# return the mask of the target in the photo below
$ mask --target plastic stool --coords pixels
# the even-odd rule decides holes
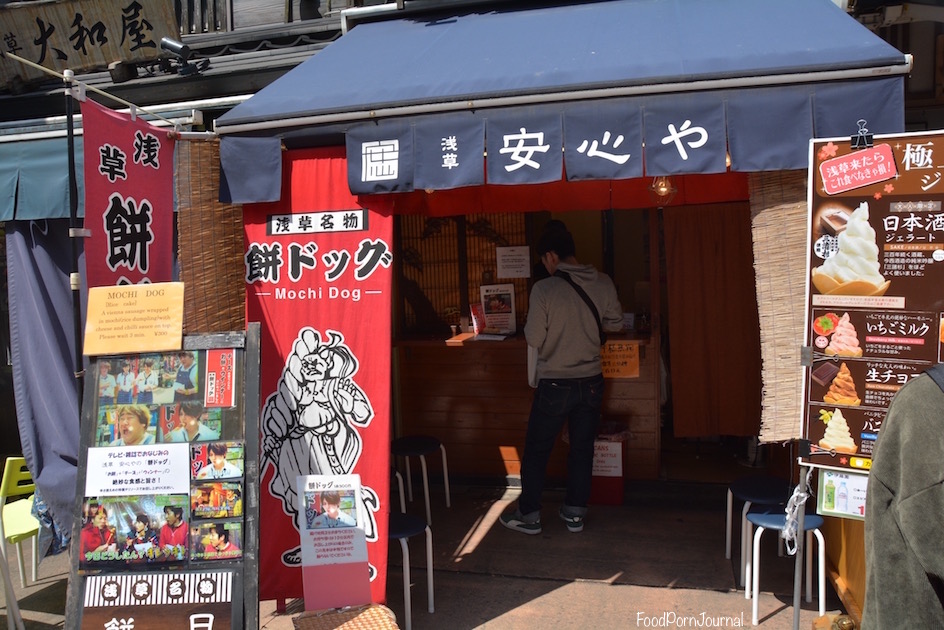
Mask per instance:
[[[726,560],[731,558],[732,519],[733,503],[734,498],[744,502],[741,519],[741,526],[740,585],[746,586],[745,571],[745,561],[750,552],[750,538],[747,532],[748,523],[746,517],[753,504],[762,506],[785,505],[792,492],[791,483],[786,479],[768,476],[751,476],[738,479],[731,483],[727,491],[726,516]]]
[[[758,625],[758,599],[760,564],[760,542],[763,532],[768,529],[782,531],[786,525],[786,514],[781,508],[769,507],[753,507],[747,514],[747,521],[757,528],[753,536],[752,552],[746,564],[747,579],[752,585],[752,625]],[[806,536],[806,602],[812,602],[812,538],[814,534],[818,541],[818,581],[819,617],[825,616],[825,548],[824,539],[820,529],[824,522],[823,516],[807,513],[804,517],[804,529]]]
[[[390,514],[388,537],[399,541],[401,546],[403,561],[403,574],[405,630],[411,630],[411,615],[412,611],[410,587],[410,557],[407,539],[425,531],[426,535],[428,607],[428,612],[434,613],[433,564],[432,537],[430,528],[421,518],[412,515],[392,512]]]
[[[406,463],[407,491],[409,500],[413,501],[411,472],[409,457],[414,456],[419,456],[423,475],[423,482],[426,512],[426,522],[431,524],[431,514],[429,494],[428,474],[426,456],[438,450],[441,451],[445,490],[446,506],[451,508],[450,490],[446,451],[444,446],[438,438],[422,435],[397,437],[392,443],[391,449],[393,456],[404,456]]]
[[[402,476],[395,468],[391,468],[392,477],[396,480],[400,507],[400,513],[406,513],[406,509],[404,485]]]

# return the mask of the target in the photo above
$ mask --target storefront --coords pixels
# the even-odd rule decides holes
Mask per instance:
[[[624,455],[638,477],[656,477],[659,467],[659,356],[670,357],[676,416],[695,419],[691,426],[675,427],[676,435],[757,435],[762,420],[767,441],[794,439],[796,406],[758,400],[769,375],[759,356],[761,345],[777,333],[777,319],[753,312],[771,295],[753,291],[752,267],[765,264],[751,248],[751,230],[760,217],[776,232],[779,208],[803,209],[810,139],[904,130],[903,77],[912,62],[830,3],[807,0],[773,7],[737,0],[683,7],[664,0],[656,2],[592,2],[548,7],[467,5],[439,14],[386,7],[347,12],[346,34],[336,43],[217,120],[223,170],[222,198],[238,203],[292,205],[295,160],[316,159],[313,147],[329,147],[332,160],[347,157],[347,184],[362,206],[381,216],[399,216],[398,244],[431,248],[419,258],[428,278],[431,266],[458,259],[442,274],[460,278],[444,302],[413,272],[401,269],[394,306],[394,431],[443,434],[454,453],[451,470],[491,477],[516,473],[516,456],[505,445],[522,443],[527,394],[524,341],[448,346],[449,326],[475,301],[480,285],[503,280],[492,273],[496,245],[528,245],[547,217],[565,217],[592,244],[581,257],[616,275],[625,311],[648,315],[649,328],[637,327],[632,340],[640,343],[640,376],[611,386],[606,413],[627,419],[635,439]],[[670,177],[680,192],[670,203],[651,196],[649,186],[655,177]],[[526,313],[527,279],[514,279],[517,313]],[[705,318],[703,296],[709,294],[724,305]],[[670,353],[662,350],[663,330],[673,339]],[[669,276],[667,297],[655,289]]]

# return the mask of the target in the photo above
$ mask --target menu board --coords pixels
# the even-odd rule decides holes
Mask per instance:
[[[257,519],[258,506],[248,501],[256,483],[258,443],[246,437],[258,435],[258,325],[251,326],[252,335],[213,335],[186,338],[183,350],[94,357],[91,361],[83,407],[76,522],[73,527],[73,572],[81,578],[70,585],[68,604],[82,628],[102,627],[101,618],[120,620],[122,611],[113,607],[125,602],[125,590],[137,606],[154,605],[154,626],[168,623],[168,615],[180,614],[181,619],[230,618],[238,624],[256,622],[255,582],[236,577],[257,572],[257,567],[246,565],[258,545],[256,528],[248,525]],[[146,627],[143,609],[136,608],[135,627]],[[184,598],[186,584],[198,585],[197,590]]]
[[[936,156],[938,146],[944,153],[944,133],[877,135],[863,148],[862,138],[811,141],[808,241],[808,281],[805,344],[810,350],[810,364],[805,367],[803,403],[804,438],[810,442],[810,452],[802,458],[812,465],[869,471],[872,451],[891,400],[903,385],[941,359],[944,324],[944,185],[941,181],[944,156]]]

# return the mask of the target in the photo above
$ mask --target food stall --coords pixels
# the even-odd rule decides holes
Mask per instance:
[[[566,213],[595,214],[594,246],[578,250],[578,257],[618,276],[627,265],[615,259],[635,246],[648,251],[643,270],[619,281],[624,309],[632,313],[646,286],[649,332],[627,341],[639,342],[640,376],[611,386],[606,412],[629,420],[634,475],[653,477],[658,472],[660,379],[663,330],[672,331],[671,362],[673,386],[684,384],[697,394],[684,397],[694,425],[674,428],[676,435],[754,434],[764,414],[795,414],[796,408],[760,406],[762,367],[757,350],[764,335],[751,282],[751,221],[782,203],[759,191],[777,182],[776,174],[807,168],[809,137],[852,134],[862,118],[877,133],[903,130],[902,77],[911,61],[829,3],[806,0],[772,8],[735,0],[724,3],[694,4],[680,15],[672,2],[598,2],[549,6],[468,4],[438,11],[413,7],[354,10],[345,14],[345,36],[217,120],[224,179],[220,198],[255,208],[277,202],[300,214],[312,209],[292,206],[296,162],[323,150],[347,163],[347,187],[370,216],[396,217],[394,260],[399,272],[393,286],[394,432],[446,433],[458,470],[495,475],[515,474],[528,396],[525,347],[519,339],[446,344],[484,285],[506,282],[477,264],[494,259],[496,246],[528,246],[544,219]],[[434,297],[435,285],[417,287],[408,264],[430,278],[436,265],[445,265],[457,280],[445,302]],[[450,233],[456,245],[441,244],[435,257],[402,246],[412,230],[429,244]],[[681,193],[670,203],[650,197],[650,183],[669,176]],[[739,298],[721,297],[709,318],[699,299],[718,286]],[[527,279],[513,279],[517,314],[526,314]],[[614,225],[634,212],[646,218],[621,234]],[[668,299],[679,305],[662,318],[663,272]],[[517,215],[520,225],[497,231],[492,223]],[[651,24],[627,39],[622,24]],[[499,240],[470,248],[468,235]],[[746,363],[731,354],[739,350],[756,358]],[[333,179],[314,183],[325,187],[344,185]],[[395,49],[397,72],[386,62]]]

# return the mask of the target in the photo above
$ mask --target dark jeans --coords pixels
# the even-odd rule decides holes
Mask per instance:
[[[542,379],[537,386],[529,418],[521,472],[522,491],[517,505],[522,514],[528,515],[540,510],[547,465],[552,449],[566,421],[569,428],[569,449],[567,467],[567,485],[564,505],[570,515],[581,515],[585,512],[590,493],[595,440],[600,420],[604,386],[603,375],[576,379]]]

